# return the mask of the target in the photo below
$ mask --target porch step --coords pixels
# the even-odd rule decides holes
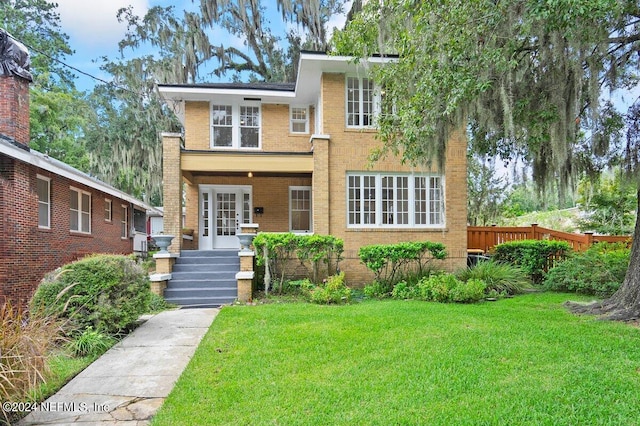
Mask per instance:
[[[184,307],[217,307],[221,305],[232,303],[237,299],[237,282],[235,277],[240,268],[240,261],[237,250],[196,250],[192,251],[182,251],[173,268],[172,279],[168,281],[164,294],[166,301]]]

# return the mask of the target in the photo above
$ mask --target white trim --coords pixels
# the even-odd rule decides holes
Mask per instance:
[[[109,208],[109,218],[107,218],[105,217],[105,222],[112,223],[113,217],[113,201],[110,199],[106,198],[104,199],[105,203],[105,216],[106,214],[107,210],[106,207],[108,204]]]
[[[15,146],[1,138],[0,139],[0,153],[11,157],[15,159],[71,180],[79,184],[95,189],[104,193],[131,203],[155,212],[157,209],[121,191],[82,172],[60,161],[38,152],[25,150]]]
[[[358,75],[351,73],[347,73],[344,78],[345,96],[345,127],[349,129],[376,129],[376,121],[381,109],[381,92],[379,87],[370,76],[364,75]],[[358,82],[358,120],[360,124],[357,125],[349,124],[348,120],[349,114],[349,91],[348,82],[350,78],[355,78]],[[368,114],[370,123],[368,125],[363,124],[365,116],[364,109],[365,102],[363,97],[364,91],[363,82],[364,78],[370,81],[374,84],[371,90],[371,107]]]
[[[313,215],[312,192],[312,186],[289,186],[288,190],[289,198],[288,206],[289,214],[289,231],[293,233],[300,234],[309,234],[313,233]],[[293,208],[292,204],[293,200],[292,195],[292,191],[308,191],[309,195],[309,229],[305,230],[293,230]]]
[[[129,206],[124,204],[121,204],[121,211],[122,215],[120,223],[121,229],[121,234],[120,239],[124,240],[128,239],[130,234],[129,223]],[[125,235],[123,235],[123,234],[123,229],[125,233]]]
[[[345,186],[345,199],[346,203],[345,216],[347,228],[352,229],[441,229],[446,228],[445,187],[445,182],[444,175],[432,173],[410,173],[378,171],[372,172],[347,172]],[[409,177],[407,190],[408,194],[408,224],[383,224],[382,217],[383,214],[382,209],[383,200],[382,193],[382,177],[396,177],[398,176]],[[369,223],[351,224],[349,221],[349,177],[361,177],[368,176],[374,177],[375,204],[374,207],[375,223]],[[440,207],[441,223],[433,224],[416,224],[415,217],[415,178],[425,178],[429,179],[434,177],[440,179]],[[429,205],[431,201],[429,197],[430,187],[427,185],[426,204],[427,221],[431,213],[429,209]],[[396,184],[394,181],[394,195],[396,191]],[[358,215],[363,215],[365,210],[362,210]],[[363,182],[359,182],[362,189]],[[365,209],[363,204],[360,209]],[[398,199],[394,197],[394,202]]]
[[[35,174],[38,181],[39,180],[47,182],[47,199],[46,203],[47,207],[47,226],[40,225],[40,221],[39,208],[41,203],[39,195],[37,189],[37,181],[36,184],[36,194],[38,197],[38,229],[51,229],[51,211],[52,213],[51,204],[51,178],[39,174]]]
[[[73,191],[78,193],[78,199],[77,197],[78,204],[77,215],[78,225],[78,229],[71,229],[71,225],[69,224],[70,231],[76,233],[87,234],[91,234],[92,230],[92,194],[89,192],[78,188],[73,186],[69,187],[70,192]],[[83,195],[89,195],[89,209],[88,213],[89,217],[89,227],[88,231],[83,230],[82,222],[83,220],[83,216],[86,212],[82,208],[82,201]],[[75,211],[71,209],[71,195],[70,193],[69,206],[70,215]]]
[[[215,150],[248,151],[262,150],[262,106],[260,102],[254,101],[244,101],[242,102],[227,100],[219,102],[209,102],[210,149]],[[218,126],[223,127],[230,128],[232,137],[231,146],[218,146],[214,145],[213,106],[226,107],[231,107],[231,126]],[[258,107],[258,126],[241,126],[241,107]],[[258,128],[258,147],[241,147],[241,133],[243,128]]]
[[[309,134],[309,123],[310,119],[309,115],[310,111],[308,106],[301,106],[291,104],[293,105],[289,105],[289,122],[290,126],[289,127],[290,133],[295,134]],[[293,109],[304,110],[305,120],[297,119],[293,118]],[[293,127],[295,122],[295,124],[304,124],[304,131],[295,131]]]

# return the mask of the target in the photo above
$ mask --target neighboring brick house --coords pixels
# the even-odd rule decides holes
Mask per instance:
[[[345,240],[345,260],[340,264],[350,283],[363,283],[372,278],[356,256],[360,246],[371,244],[423,240],[444,242],[449,254],[448,267],[453,268],[466,265],[467,248],[466,217],[466,137],[463,131],[454,132],[448,144],[445,172],[402,165],[398,158],[387,158],[368,167],[369,152],[380,146],[374,125],[380,97],[379,87],[367,76],[368,65],[384,63],[390,59],[374,57],[356,64],[348,57],[302,52],[296,84],[245,83],[178,85],[159,85],[160,94],[172,105],[184,127],[184,135],[164,133],[164,232],[179,235],[183,226],[194,229],[194,245],[202,250],[238,247],[236,235],[238,223],[258,223],[260,231],[330,234]],[[181,250],[181,240],[176,238],[170,250],[176,254]],[[186,199],[186,223],[181,223],[181,204]]]
[[[0,304],[7,300],[23,305],[30,297],[44,275],[62,265],[91,253],[133,253],[134,217],[141,217],[133,212],[138,209],[146,217],[148,205],[70,166],[29,148],[29,89],[30,75],[24,72],[20,75],[12,72],[11,64],[0,63]],[[0,47],[0,61],[11,60]]]

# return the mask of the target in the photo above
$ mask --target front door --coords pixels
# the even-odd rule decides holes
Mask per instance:
[[[201,186],[200,195],[200,228],[199,249],[204,250],[226,248],[240,248],[239,241],[236,235],[240,230],[240,223],[251,223],[251,187],[241,186]]]

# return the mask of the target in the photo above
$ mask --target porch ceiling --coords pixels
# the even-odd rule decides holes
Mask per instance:
[[[236,152],[182,151],[181,156],[181,169],[186,172],[197,173],[201,172],[228,173],[245,173],[249,172],[260,173],[313,173],[313,153],[292,153]]]

